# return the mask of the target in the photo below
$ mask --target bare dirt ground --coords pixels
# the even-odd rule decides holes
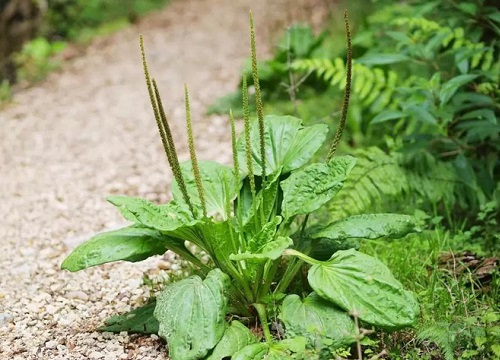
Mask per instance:
[[[228,122],[226,117],[204,116],[204,110],[212,101],[234,89],[238,81],[239,70],[249,53],[248,10],[253,8],[258,32],[258,52],[262,59],[269,50],[268,34],[287,23],[296,1],[241,0],[176,0],[164,10],[141,19],[138,24],[105,38],[97,39],[78,57],[65,64],[62,71],[51,75],[46,81],[16,95],[14,102],[0,113],[0,359],[167,359],[167,350],[162,341],[155,336],[101,333],[94,330],[110,315],[127,311],[143,303],[150,295],[150,289],[142,283],[143,276],[160,281],[176,268],[166,257],[159,257],[135,264],[125,263],[109,264],[76,273],[62,271],[58,268],[70,250],[94,233],[122,226],[124,222],[105,198],[108,194],[123,194],[163,201],[171,178],[158,137],[143,78],[137,36],[144,35],[150,68],[159,85],[182,159],[188,158],[184,128],[183,83],[189,84],[199,158],[230,162]]]

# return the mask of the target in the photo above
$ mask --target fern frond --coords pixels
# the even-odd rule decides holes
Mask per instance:
[[[423,340],[427,340],[432,342],[439,346],[446,360],[451,360],[455,359],[454,351],[456,346],[455,341],[455,336],[453,331],[449,331],[452,324],[448,323],[438,323],[419,330],[417,335],[418,339]]]
[[[466,197],[470,189],[465,187],[459,176],[450,164],[436,160],[432,156],[415,159],[398,153],[388,154],[376,146],[365,149],[356,150],[352,155],[357,158],[357,162],[341,190],[328,206],[330,217],[339,218],[351,215],[365,213],[371,211],[379,205],[390,200],[402,202],[412,199],[417,195],[426,199],[426,203],[436,204],[442,202],[451,206]]]
[[[372,68],[352,60],[352,72],[353,76],[352,87],[352,93],[357,99],[362,101],[364,106],[372,106],[371,111],[376,113],[388,107],[394,108],[396,104],[391,104],[396,87],[402,85],[407,86],[411,85],[408,80],[401,80],[395,71],[384,71],[378,68]],[[331,86],[338,87],[341,91],[346,87],[343,81],[347,75],[347,67],[342,58],[336,58],[332,60],[323,58],[316,59],[297,59],[292,64],[292,69],[303,72],[310,72],[314,73],[320,78]]]

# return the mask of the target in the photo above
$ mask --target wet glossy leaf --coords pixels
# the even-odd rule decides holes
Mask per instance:
[[[269,115],[264,118],[265,125],[266,167],[267,174],[271,174],[281,170],[283,173],[287,173],[306,164],[320,148],[325,140],[328,129],[327,125],[321,124],[305,127],[303,127],[300,119],[290,116],[281,116]],[[254,122],[251,128],[251,134],[253,165],[253,170],[256,175],[261,175],[262,171],[261,164],[259,132],[258,123]],[[246,161],[244,137],[240,137],[238,141],[238,156],[240,164],[245,168]]]
[[[282,213],[285,218],[289,218],[295,215],[306,214],[310,213],[316,210],[333,198],[342,187],[349,173],[355,164],[355,158],[348,156],[334,157],[328,164],[320,163],[311,164],[291,174],[289,178],[281,182],[283,193]]]
[[[151,256],[165,253],[167,249],[167,243],[171,242],[175,243],[178,240],[171,239],[167,236],[163,236],[160,232],[149,228],[127,227],[118,230],[107,232],[97,235],[75,248],[67,258],[62,263],[61,268],[74,272],[90,267],[102,264],[121,260],[133,262],[141,261]]]
[[[231,326],[226,329],[223,336],[207,360],[220,360],[231,357],[235,353],[248,345],[259,342],[257,338],[252,332],[252,331],[240,322],[233,320]]]
[[[202,359],[210,350],[214,348],[222,337],[226,327],[224,319],[227,311],[228,301],[228,293],[230,286],[230,278],[218,269],[210,271],[205,280],[197,276],[192,276],[169,285],[161,292],[157,299],[157,303],[154,315],[160,323],[158,334],[167,341],[170,351],[170,357],[174,360]]]
[[[388,268],[380,261],[372,257],[354,250],[337,251],[330,260],[313,265],[309,271],[308,276],[309,284],[320,297],[332,302],[349,313],[354,314],[364,321],[371,324],[385,328],[394,329],[410,326],[415,323],[419,312],[418,304],[410,291],[406,291],[400,282],[395,279]]]
[[[334,222],[328,225],[324,228],[311,235],[312,238],[327,238],[333,241],[344,240],[354,238],[376,239],[381,237],[400,238],[410,233],[418,231],[417,220],[413,217],[408,215],[394,214],[369,214],[365,215],[355,215]]]
[[[144,306],[136,309],[135,309],[125,314],[113,316],[105,321],[105,326],[99,328],[100,331],[104,331],[118,333],[125,331],[131,333],[156,334],[158,333],[159,325],[158,321],[153,315],[156,305],[156,300]]]
[[[321,349],[329,346],[333,349],[349,345],[355,341],[356,332],[354,322],[346,312],[341,310],[331,303],[321,298],[317,294],[313,293],[303,300],[297,295],[288,295],[283,302],[281,312],[279,316],[285,325],[287,336],[302,336],[306,338],[309,347],[316,349]]]

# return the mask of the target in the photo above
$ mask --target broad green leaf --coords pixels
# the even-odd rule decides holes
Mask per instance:
[[[419,306],[412,293],[405,290],[400,282],[395,279],[388,268],[380,261],[372,257],[354,250],[337,251],[330,260],[314,264],[309,271],[308,276],[309,284],[319,296],[335,304],[349,313],[370,324],[389,329],[395,329],[410,326],[416,322],[419,311]]]
[[[294,353],[303,353],[306,349],[307,343],[307,339],[302,336],[296,336],[292,338],[288,338],[278,342],[271,344],[271,351],[274,350],[282,352],[288,351]]]
[[[247,346],[233,354],[230,360],[260,360],[265,358],[269,351],[269,345],[266,343],[258,343],[252,344]]]
[[[283,192],[282,213],[285,219],[287,219],[295,215],[306,214],[313,212],[332,199],[342,187],[349,173],[355,164],[355,158],[348,156],[335,157],[327,164],[321,163],[317,163],[309,165],[291,174],[289,178],[281,182]]]
[[[368,214],[364,215],[355,215],[334,222],[328,225],[324,228],[311,235],[312,238],[327,238],[333,241],[344,240],[354,238],[376,239],[381,237],[400,238],[410,233],[419,231],[416,224],[417,220],[412,216],[399,214]]]
[[[257,337],[253,334],[251,330],[244,325],[240,321],[233,320],[230,327],[227,328],[223,336],[207,360],[222,360],[230,357],[235,353],[248,345],[257,343],[258,341]]]
[[[478,75],[468,74],[459,75],[451,79],[442,85],[439,94],[439,98],[441,105],[445,105],[450,100],[460,87],[472,81],[478,77]]]
[[[266,173],[269,175],[281,170],[286,173],[305,165],[319,149],[325,140],[328,129],[327,125],[321,124],[305,127],[303,127],[300,119],[290,116],[283,116],[267,115],[264,120],[265,129],[266,167]],[[259,130],[258,123],[256,120],[252,125],[250,134],[252,146],[253,169],[255,175],[262,175]],[[239,162],[244,170],[246,167],[245,142],[242,135],[238,140],[238,154]]]
[[[226,204],[234,199],[237,195],[240,187],[240,183],[236,181],[233,169],[231,167],[211,161],[199,161],[199,167],[206,203],[206,208],[208,213],[219,213],[224,219],[226,216]],[[182,162],[181,169],[189,196],[192,204],[197,208],[199,213],[202,213],[201,203],[193,171],[191,162]],[[183,196],[175,179],[172,183],[172,193],[174,200],[180,203],[184,203]],[[226,190],[224,183],[228,185]]]
[[[304,127],[299,130],[283,160],[283,173],[288,173],[305,165],[321,147],[326,138],[328,131],[328,126],[324,124],[318,124]]]
[[[256,207],[253,205],[251,193],[249,187],[242,192],[243,199],[246,203],[242,211],[242,224],[246,233],[255,235],[255,229],[260,228],[261,224],[268,221],[272,217],[275,206],[277,206],[276,201],[278,195],[279,181],[279,176],[282,170],[278,170],[275,174],[267,179],[265,188],[259,190],[255,198]],[[239,200],[242,199],[240,196]]]
[[[231,254],[230,259],[234,261],[247,260],[251,262],[264,262],[269,259],[274,260],[278,259],[282,255],[283,251],[292,245],[293,243],[292,239],[288,237],[278,237],[276,240],[269,242],[255,252],[254,253],[248,252],[236,254]]]
[[[144,199],[122,196],[110,196],[107,201],[116,206],[124,218],[135,223],[156,229],[162,231],[174,231],[180,227],[187,225],[193,225],[199,222],[190,213],[188,208],[174,201],[163,205],[156,205]]]
[[[195,230],[194,226],[202,222],[194,218],[187,207],[174,201],[163,205],[156,205],[144,199],[122,196],[110,196],[107,200],[117,207],[124,218],[135,223],[164,232],[164,233],[190,241],[204,248],[203,242],[199,237]]]
[[[309,347],[316,349],[321,349],[325,347],[330,347],[334,349],[344,346],[348,346],[355,341],[356,331],[354,322],[348,314],[331,303],[321,298],[313,292],[308,297],[303,300],[297,295],[289,295],[284,299],[279,317],[284,322],[287,336],[293,337],[298,336],[306,337]]]
[[[368,65],[382,65],[391,64],[408,60],[408,56],[401,54],[396,53],[392,54],[387,54],[381,53],[377,54],[373,52],[372,54],[368,54],[358,59],[357,58],[357,63]]]
[[[125,331],[129,333],[158,334],[159,324],[157,320],[153,315],[156,305],[156,300],[144,306],[136,309],[135,309],[125,314],[113,316],[105,321],[105,326],[99,328],[99,331],[104,331],[118,333]]]
[[[251,251],[255,251],[262,247],[266,244],[273,240],[276,233],[277,227],[281,222],[281,216],[276,216],[273,220],[264,225],[260,231],[253,237],[248,241],[248,246]]]
[[[160,294],[157,299],[157,304],[153,315],[159,320],[159,330],[158,334],[166,340],[168,344],[171,358],[175,360],[186,360],[202,358],[207,355],[208,351],[214,348],[222,337],[225,331],[225,319],[228,303],[228,293],[231,285],[229,277],[218,269],[210,271],[205,280],[197,276],[192,276],[168,285]]]
[[[167,243],[178,241],[168,237],[153,229],[136,227],[128,227],[117,230],[103,233],[95,236],[89,240],[76,247],[66,259],[62,263],[61,268],[74,272],[90,267],[110,262],[122,260],[133,262],[141,261],[151,256],[165,253],[167,249]]]
[[[373,124],[385,122],[391,120],[399,119],[403,117],[407,116],[407,114],[403,112],[395,110],[384,110],[372,119],[370,123]]]
[[[311,239],[313,245],[311,250],[308,255],[315,259],[324,261],[329,259],[334,253],[340,250],[344,250],[353,249],[358,250],[360,246],[360,243],[358,239],[354,239],[338,240],[326,238],[318,238],[316,239]]]
[[[208,221],[197,226],[197,228],[203,235],[206,246],[206,250],[215,262],[215,264],[225,272],[229,274],[234,270],[235,271],[234,265],[230,259],[230,255],[238,251],[239,247],[239,234],[233,229],[229,220],[220,222]]]
[[[300,229],[291,236],[294,241],[294,248],[299,251],[315,259],[324,261],[329,259],[336,251],[343,250],[347,250],[352,248],[359,249],[360,244],[359,239],[338,240],[326,238],[314,238],[310,237],[324,228],[319,225],[313,225],[313,226],[306,228],[303,233]]]

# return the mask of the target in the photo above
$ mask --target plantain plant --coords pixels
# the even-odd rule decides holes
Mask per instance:
[[[115,196],[107,198],[132,225],[119,230],[99,234],[76,248],[62,263],[62,269],[75,271],[117,260],[138,261],[171,250],[198,269],[197,274],[167,285],[154,302],[127,315],[109,320],[107,330],[157,333],[167,341],[171,359],[276,359],[299,358],[309,352],[320,353],[347,346],[359,340],[358,322],[389,330],[411,326],[418,316],[419,308],[413,294],[402,287],[386,266],[376,259],[355,250],[359,239],[398,238],[417,230],[415,220],[408,215],[389,214],[357,215],[327,224],[309,224],[309,215],[322,207],[340,191],[356,160],[350,156],[334,156],[345,125],[351,85],[351,60],[349,23],[345,13],[348,46],[348,68],[344,100],[340,123],[325,161],[310,163],[327,137],[328,125],[303,126],[300,119],[290,116],[264,116],[258,77],[253,19],[250,13],[252,74],[255,90],[257,118],[250,120],[246,78],[243,84],[244,132],[237,140],[234,119],[230,113],[233,160],[232,167],[209,161],[197,161],[187,87],[185,94],[190,161],[180,163],[156,82],[149,75],[142,37],[140,42],[145,76],[154,114],[166,155],[175,179],[172,185],[172,201],[160,206],[139,198]],[[196,248],[209,255],[209,261],[205,263]],[[257,323],[259,330],[250,330]]]

